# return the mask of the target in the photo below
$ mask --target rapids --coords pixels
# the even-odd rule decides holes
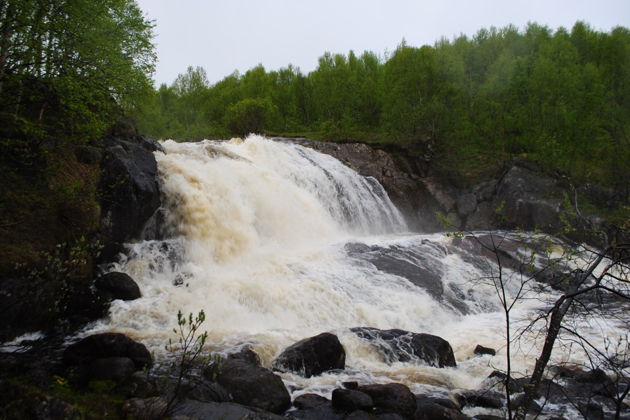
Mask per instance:
[[[413,391],[443,394],[455,388],[476,389],[492,370],[505,368],[505,342],[504,321],[494,287],[479,280],[488,274],[478,258],[453,251],[452,238],[442,234],[425,235],[408,232],[404,220],[376,179],[362,177],[336,159],[296,144],[271,140],[253,135],[244,140],[189,143],[162,142],[166,153],[156,152],[165,207],[165,223],[161,237],[128,244],[128,254],[109,269],[128,272],[138,283],[144,297],[134,301],[114,301],[108,318],[92,326],[90,333],[104,330],[123,332],[147,345],[160,358],[168,357],[163,347],[173,335],[178,309],[187,314],[205,310],[208,350],[224,352],[249,343],[267,366],[282,349],[296,341],[328,330],[338,335],[347,352],[346,371],[305,379],[293,374],[281,374],[286,383],[295,387],[294,395],[312,391],[326,396],[343,381],[355,380],[360,382],[395,381],[407,384]],[[403,329],[439,335],[451,343],[459,367],[442,369],[411,363],[386,364],[382,356],[347,329],[362,326]],[[516,324],[522,323],[554,293],[541,287],[539,299],[521,301],[512,314]],[[536,343],[517,348],[513,357],[513,369],[524,374],[533,367]],[[499,350],[496,356],[477,357],[472,353],[477,343]]]

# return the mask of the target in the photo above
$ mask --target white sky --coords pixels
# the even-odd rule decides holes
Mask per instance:
[[[212,84],[236,70],[242,73],[261,63],[268,70],[275,70],[292,63],[306,73],[316,68],[318,59],[324,52],[345,53],[353,49],[358,55],[367,49],[378,54],[394,50],[404,37],[410,46],[431,45],[443,36],[450,39],[460,34],[472,35],[481,28],[502,27],[511,23],[521,28],[528,22],[535,22],[555,29],[562,25],[569,29],[578,20],[583,20],[596,29],[607,31],[616,26],[630,27],[630,0],[435,0],[430,2],[421,0],[159,0],[136,0],[148,18],[155,21],[156,44],[159,59],[155,76],[156,83],[170,83],[190,65],[204,67]]]

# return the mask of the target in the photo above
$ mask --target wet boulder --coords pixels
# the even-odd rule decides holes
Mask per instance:
[[[224,402],[225,403],[207,402],[201,402],[187,399],[177,403],[173,409],[173,418],[186,419],[209,420],[221,419],[232,420],[242,419],[263,420],[282,420],[286,418],[263,410],[234,403]]]
[[[163,418],[167,414],[168,406],[168,401],[163,397],[150,397],[148,398],[132,398],[128,400],[122,405],[121,410],[124,418],[153,419],[158,419]]]
[[[99,358],[92,361],[87,369],[87,374],[89,379],[100,380],[110,380],[118,383],[125,381],[130,378],[136,370],[134,362],[129,357],[109,357],[105,358]]]
[[[269,370],[246,360],[235,358],[227,358],[204,369],[204,377],[215,381],[225,388],[232,396],[234,402],[248,406],[257,408],[275,413],[282,413],[291,406],[291,398],[280,377]]]
[[[462,406],[466,406],[490,408],[503,408],[503,395],[497,392],[489,390],[467,390],[458,394],[459,400],[463,402]]]
[[[242,360],[249,363],[257,366],[261,366],[261,362],[260,358],[256,352],[249,346],[245,346],[245,347],[241,349],[237,352],[229,354],[228,357],[230,359],[237,359]]]
[[[413,418],[415,420],[465,420],[469,417],[465,415],[460,411],[454,408],[449,407],[430,401],[422,401],[418,406]]]
[[[100,290],[106,297],[110,297],[111,299],[134,300],[141,297],[141,293],[137,284],[128,274],[120,272],[111,272],[103,275],[96,279],[95,284],[96,288]]]
[[[111,130],[104,140],[106,148],[101,164],[102,174],[99,186],[102,231],[105,244],[122,243],[139,236],[145,224],[161,205],[160,193],[157,177],[157,164],[153,152],[161,148],[158,143],[138,134],[137,130],[131,121],[122,121]]]
[[[481,346],[483,345],[477,345],[474,350],[474,354],[477,355],[489,355],[493,356],[496,355],[496,350],[492,348]]]
[[[415,333],[399,329],[383,330],[367,327],[351,328],[351,331],[360,337],[369,341],[381,351],[389,363],[396,362],[400,362],[421,361],[429,365],[437,367],[455,367],[456,363],[453,351],[449,343],[440,337],[434,335],[421,333]]]
[[[405,417],[410,417],[415,413],[417,406],[416,399],[414,395],[407,386],[396,383],[391,383],[387,384],[375,384],[359,386],[358,391],[368,395],[372,398],[376,413],[387,413],[389,412],[399,414]]]
[[[357,390],[343,389],[335,389],[332,394],[332,401],[333,407],[350,412],[357,410],[369,411],[374,407],[374,403],[371,397],[367,394]]]
[[[301,409],[311,409],[330,402],[328,399],[317,394],[307,393],[309,394],[303,394],[295,398],[293,404],[296,408]]]
[[[306,377],[310,377],[331,370],[345,368],[345,350],[335,335],[330,333],[323,333],[316,336],[304,339],[294,344],[287,348],[274,360],[272,365],[275,370],[295,372]]]
[[[340,410],[334,408],[330,401],[328,401],[314,407],[310,407],[289,412],[286,416],[290,419],[301,420],[345,420],[347,417],[347,412]]]
[[[67,347],[63,354],[63,361],[66,366],[90,364],[96,359],[111,358],[128,358],[134,363],[135,369],[141,369],[150,366],[152,362],[151,355],[145,346],[120,333],[102,333],[89,336]]]

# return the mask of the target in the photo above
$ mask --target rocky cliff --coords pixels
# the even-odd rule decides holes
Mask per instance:
[[[466,188],[445,181],[432,170],[430,158],[403,150],[391,150],[359,143],[330,143],[313,141],[305,139],[292,139],[300,144],[333,156],[363,175],[376,178],[384,187],[392,200],[405,216],[409,227],[412,231],[427,232],[453,230],[520,229],[532,231],[537,230],[552,234],[564,234],[571,239],[600,245],[602,237],[596,232],[605,231],[611,239],[625,237],[616,224],[604,215],[628,203],[628,199],[621,192],[595,185],[585,185],[574,189],[569,179],[559,174],[550,173],[535,163],[524,159],[512,159],[491,178]]]

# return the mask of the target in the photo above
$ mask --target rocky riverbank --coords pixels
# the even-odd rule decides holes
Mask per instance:
[[[48,294],[45,287],[36,295],[26,278],[3,279],[0,285],[0,305],[4,319],[9,320],[0,331],[4,342],[28,332],[41,330],[44,336],[25,337],[0,350],[0,401],[5,408],[0,414],[7,418],[160,418],[167,414],[179,418],[232,418],[359,419],[366,418],[397,419],[486,418],[506,411],[505,385],[514,386],[513,395],[521,394],[527,378],[509,378],[495,372],[479,390],[443,388],[436,394],[415,394],[401,383],[337,381],[335,375],[345,371],[346,350],[335,335],[327,332],[295,342],[263,367],[259,356],[250,348],[231,355],[200,354],[197,359],[174,351],[168,360],[154,360],[145,346],[122,334],[110,333],[89,336],[71,345],[63,341],[68,334],[107,313],[110,300],[133,300],[142,296],[142,289],[124,273],[100,274],[99,269],[114,260],[126,242],[141,238],[158,238],[161,234],[161,196],[154,152],[161,149],[158,143],[140,135],[132,125],[125,121],[114,128],[105,139],[102,147],[82,146],[75,149],[78,164],[100,171],[98,186],[100,228],[89,238],[102,246],[101,255],[85,261],[84,276],[63,294],[63,305],[52,301],[56,294]],[[565,201],[584,196],[590,201],[599,197],[604,208],[624,204],[623,197],[613,191],[591,187],[572,190],[568,181],[548,174],[528,161],[513,160],[493,178],[466,188],[446,182],[434,173],[425,157],[400,154],[360,144],[338,144],[292,140],[331,155],[362,174],[378,180],[404,215],[410,229],[424,232],[511,228],[557,233],[566,227]],[[484,256],[484,235],[474,240],[465,236],[446,246],[426,240],[416,250],[415,265],[405,264],[404,258],[387,248],[349,243],[344,248],[348,256],[369,263],[382,272],[402,277],[460,313],[466,314],[465,294],[450,285],[448,291],[441,280],[443,268],[430,266],[432,260],[424,258],[424,253]],[[359,326],[349,331],[372,345],[387,363],[420,364],[440,369],[456,369],[457,362],[450,344],[439,336],[417,332]],[[574,404],[579,412],[598,415],[615,410],[613,399],[621,385],[600,371],[558,370],[559,379],[545,383],[545,393],[554,404]],[[326,397],[304,391],[281,380],[279,373],[306,377],[329,375],[336,387]],[[519,242],[506,240],[507,250],[499,256],[505,266],[519,271],[526,264],[519,252]],[[616,234],[608,220],[594,212],[585,212],[587,223]],[[578,240],[597,242],[584,228],[566,234]],[[553,274],[536,280],[561,290],[563,286]],[[481,343],[475,357],[494,354]],[[31,308],[43,305],[45,310],[34,314]],[[35,280],[43,285],[49,279],[43,276]]]

